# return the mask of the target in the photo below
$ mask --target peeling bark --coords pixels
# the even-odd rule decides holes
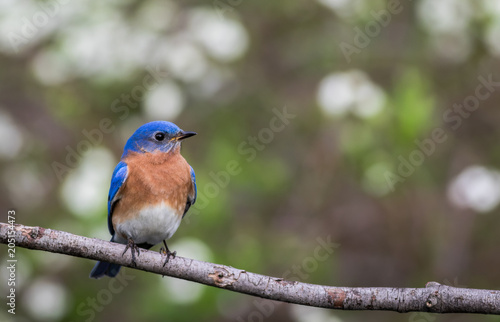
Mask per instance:
[[[348,310],[384,310],[401,312],[466,313],[500,314],[500,291],[450,287],[434,282],[428,282],[425,288],[347,287],[324,286],[285,280],[281,278],[271,277],[253,273],[227,266],[199,261],[178,256],[172,258],[164,268],[163,259],[159,253],[142,249],[136,267],[132,267],[130,251],[122,256],[124,245],[49,229],[19,225],[12,226],[0,222],[0,243],[8,244],[8,238],[14,238],[16,246],[20,247],[109,262],[144,271],[182,279],[220,288],[272,300],[324,308]]]

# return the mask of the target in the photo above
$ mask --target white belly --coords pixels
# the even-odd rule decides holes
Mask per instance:
[[[147,243],[153,245],[157,244],[172,237],[178,228],[182,219],[172,208],[162,202],[162,203],[157,206],[152,206],[147,208],[143,208],[135,219],[128,220],[122,223],[116,225],[115,229],[119,233],[115,235],[115,242],[124,243],[128,242],[119,237],[119,234],[126,236],[133,239],[136,244]]]

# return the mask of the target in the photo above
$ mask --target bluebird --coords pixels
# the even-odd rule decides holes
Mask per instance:
[[[139,248],[148,249],[163,241],[165,248],[159,251],[166,257],[163,266],[167,263],[170,257],[175,257],[176,252],[170,252],[165,242],[175,233],[188,210],[196,202],[197,192],[195,174],[193,169],[180,154],[181,141],[197,133],[184,131],[171,122],[161,121],[155,121],[140,126],[127,141],[120,161],[113,171],[108,198],[108,228],[112,236],[111,241],[126,245],[123,255],[130,249],[132,257],[132,264],[136,265],[136,252],[139,257],[140,253]],[[105,275],[113,278],[119,273],[120,265],[99,261],[90,273],[90,277],[99,278]]]

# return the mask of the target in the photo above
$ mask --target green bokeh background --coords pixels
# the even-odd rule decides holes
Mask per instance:
[[[281,276],[299,267],[300,273],[288,274],[296,280],[324,285],[422,287],[429,281],[474,288],[499,289],[500,163],[500,95],[497,87],[464,117],[453,107],[474,95],[481,77],[500,81],[500,9],[495,1],[396,1],[400,10],[383,21],[375,19],[395,1],[155,1],[87,1],[80,3],[0,0],[0,129],[5,147],[0,150],[2,222],[8,209],[16,209],[16,223],[56,229],[108,240],[106,198],[112,169],[118,160],[127,137],[140,125],[160,117],[200,134],[184,143],[182,153],[196,171],[200,199],[169,243],[180,255],[227,265],[266,275]],[[92,261],[17,248],[17,321],[488,321],[500,321],[491,316],[412,313],[331,311],[268,301],[124,268],[122,272],[123,289],[106,279],[89,280]],[[146,90],[136,106],[116,112],[113,102],[137,88],[148,74],[148,67],[169,73],[160,82],[182,97],[181,103],[165,103],[164,109],[147,108],[153,91]],[[445,138],[406,176],[401,162],[423,154],[416,142],[430,142],[436,129],[442,129]],[[87,137],[82,132],[99,128],[101,120],[108,119],[113,129],[87,151],[79,151]],[[313,260],[319,237],[337,244],[326,260]],[[269,131],[277,110],[295,115],[280,131]],[[325,86],[331,100],[322,102],[319,91],[331,76],[338,86]],[[68,148],[78,151],[79,161],[74,169],[67,163]],[[239,172],[231,176],[220,173],[236,161]],[[27,21],[40,24],[26,37]],[[13,319],[1,305],[0,320]],[[72,169],[55,173],[54,162]],[[470,169],[475,170],[458,184],[456,179]],[[388,172],[401,179],[390,186]],[[5,263],[7,248],[1,245],[1,263]],[[249,142],[260,135],[260,144],[253,147]],[[7,294],[6,282],[1,283],[2,294]],[[89,309],[92,299],[96,300],[96,309]],[[217,54],[220,47],[231,54]],[[360,86],[369,92],[353,91]],[[353,51],[345,55],[346,45]]]

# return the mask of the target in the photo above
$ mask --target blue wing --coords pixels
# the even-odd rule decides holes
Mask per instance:
[[[185,210],[183,215],[183,219],[184,217],[191,206],[196,202],[197,194],[197,190],[196,179],[194,171],[192,167],[190,167],[190,171],[191,179],[193,184],[194,192],[193,194],[188,195],[188,201],[187,199]]]
[[[191,173],[191,178],[194,188],[194,197],[191,204],[194,204],[196,202],[197,194],[197,189],[195,173],[192,167],[189,168],[191,168],[190,175]]]
[[[108,197],[108,228],[111,234],[114,235],[114,231],[112,223],[112,215],[113,209],[116,203],[119,199],[117,193],[123,184],[126,180],[128,175],[128,168],[126,163],[121,160],[115,168],[113,173],[109,192]]]

